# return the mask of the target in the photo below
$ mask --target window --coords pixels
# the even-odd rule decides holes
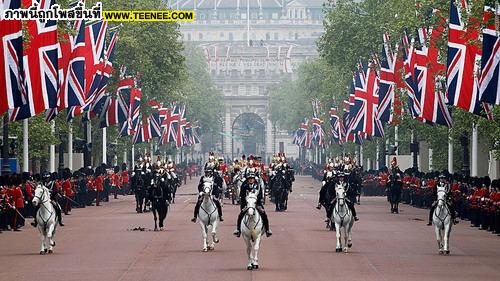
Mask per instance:
[[[268,33],[266,33],[266,40],[270,40],[270,34]]]
[[[299,38],[299,34],[297,33],[295,33],[295,40],[298,40]]]
[[[203,35],[204,34],[200,33],[198,35],[199,39],[198,37],[199,40],[203,40]]]
[[[187,35],[187,40],[190,41],[192,40],[191,35],[189,32]]]
[[[231,31],[229,34],[229,41],[233,41],[233,34]]]
[[[220,34],[220,38],[224,38],[224,32],[221,32]]]
[[[274,40],[279,40],[279,35],[276,31],[274,34]]]

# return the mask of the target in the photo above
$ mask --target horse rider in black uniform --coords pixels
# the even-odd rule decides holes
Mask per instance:
[[[42,183],[45,187],[49,189],[50,193],[50,197],[51,203],[55,209],[57,220],[60,226],[64,226],[64,223],[62,221],[62,213],[61,208],[57,200],[60,196],[59,192],[55,186],[55,182],[56,178],[55,178],[57,174],[55,172],[51,177],[51,174],[45,171],[42,175]],[[32,226],[37,227],[36,213],[40,207],[40,203],[35,209],[35,216],[34,220],[31,224]]]
[[[343,172],[339,172],[337,175],[337,183],[335,184],[339,184],[345,187],[347,193],[349,193],[349,187],[347,182],[345,182],[345,175]],[[348,198],[347,197],[345,201],[352,213],[355,221],[356,221],[360,220],[358,219],[354,205],[354,203]],[[335,192],[334,201],[334,205],[336,201],[336,194]],[[333,207],[332,210],[333,212]]]
[[[451,200],[449,200],[450,189],[450,185],[448,184],[446,176],[444,174],[440,174],[439,177],[439,181],[436,188],[436,193],[435,191],[434,197],[437,198],[437,190],[439,190],[443,189],[446,191],[445,202],[447,205],[451,214],[452,222],[454,224],[458,224],[458,220],[456,220],[456,214],[454,206]],[[430,211],[427,225],[430,226],[432,225],[432,219],[434,211],[437,206],[437,199],[432,205]]]
[[[238,217],[237,222],[237,229],[233,233],[235,236],[240,237],[241,233],[240,225],[243,218],[245,214],[246,208],[246,194],[253,191],[257,193],[257,198],[256,209],[259,213],[262,218],[263,223],[266,230],[266,236],[269,237],[273,234],[269,226],[269,221],[263,205],[263,191],[259,183],[256,182],[256,175],[253,173],[248,173],[246,181],[242,185],[240,192],[240,207],[241,211]]]
[[[198,187],[198,192],[203,192],[203,187],[204,183],[208,181],[213,182],[213,187],[212,194],[214,197],[214,202],[217,208],[220,222],[224,221],[223,217],[221,204],[219,199],[222,194],[223,180],[221,177],[216,175],[218,173],[214,173],[215,165],[209,162],[205,167],[204,171],[205,175],[201,177]],[[194,216],[191,220],[192,222],[196,222],[198,214],[203,198],[200,194],[199,196],[194,210]]]
[[[326,208],[327,216],[325,222],[329,220],[331,216],[333,208],[331,208],[331,198],[326,198],[328,190],[330,195],[336,196],[335,191],[335,172],[333,169],[333,163],[329,163],[325,171],[324,170],[324,175],[322,181],[322,186],[319,195],[319,199],[318,204],[316,208],[320,210],[322,205]]]

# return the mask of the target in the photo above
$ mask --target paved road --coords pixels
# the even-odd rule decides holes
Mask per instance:
[[[202,253],[201,233],[198,225],[190,222],[195,199],[194,194],[196,181],[191,181],[181,188],[177,203],[171,207],[167,220],[167,229],[163,232],[141,232],[128,230],[138,226],[152,228],[152,217],[150,213],[136,215],[132,196],[124,197],[101,206],[74,210],[73,215],[65,218],[66,226],[58,231],[54,255],[38,256],[39,242],[36,230],[27,226],[20,233],[8,232],[0,233],[0,280],[132,280],[215,280],[219,281],[260,280],[398,280],[500,280],[500,237],[469,227],[467,222],[460,223],[453,231],[451,239],[451,256],[438,256],[433,228],[425,226],[426,211],[403,205],[400,215],[391,215],[387,204],[383,198],[362,198],[362,205],[357,206],[360,220],[353,228],[353,248],[349,254],[335,253],[334,233],[324,230],[323,213],[314,209],[319,183],[307,177],[297,177],[294,191],[290,197],[289,210],[285,213],[274,213],[272,206],[267,207],[274,235],[263,240],[260,258],[261,270],[251,272],[246,270],[246,256],[243,239],[232,237],[238,207],[226,204],[224,208],[226,220],[219,230],[220,243],[214,252]]]

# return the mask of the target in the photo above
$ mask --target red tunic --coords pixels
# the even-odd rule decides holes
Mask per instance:
[[[129,182],[129,177],[128,170],[126,170],[122,171],[122,173],[121,178],[123,183],[126,184]]]
[[[18,185],[11,190],[12,202],[12,204],[17,208],[24,208],[24,197],[21,189]]]
[[[87,184],[87,190],[90,191],[95,191],[95,184],[93,179],[91,178],[93,177],[88,177]]]
[[[25,187],[27,197],[26,199],[27,201],[31,201],[33,198],[33,189],[31,184],[29,183],[25,183],[24,187]]]
[[[104,181],[104,177],[101,175],[100,175],[96,177],[95,182],[95,186],[97,191],[104,191],[104,184],[103,186]]]
[[[68,179],[63,182],[63,186],[64,194],[68,197],[72,197],[74,196],[74,192],[73,192],[71,180]]]
[[[113,173],[111,177],[112,186],[120,186],[120,177],[118,173]]]

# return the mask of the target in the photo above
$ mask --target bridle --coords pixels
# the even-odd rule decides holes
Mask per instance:
[[[50,201],[50,198],[43,201],[42,200],[42,199],[45,195],[47,191],[45,188],[41,187],[40,187],[42,190],[42,194],[41,192],[40,196],[34,196],[34,198],[38,199],[39,203],[37,204],[41,205],[45,203]]]
[[[438,198],[437,200],[438,204],[440,201],[443,202],[443,206],[442,207],[438,205],[436,206],[436,210],[439,206],[439,214],[436,214],[436,212],[434,212],[434,216],[438,218],[444,226],[444,222],[450,213],[449,209],[448,208],[446,200],[442,198]],[[442,208],[446,208],[447,212],[446,216],[443,217],[445,218],[442,218],[438,215],[441,213],[442,209]],[[444,193],[446,197],[446,191],[444,190],[438,190],[437,193]]]

